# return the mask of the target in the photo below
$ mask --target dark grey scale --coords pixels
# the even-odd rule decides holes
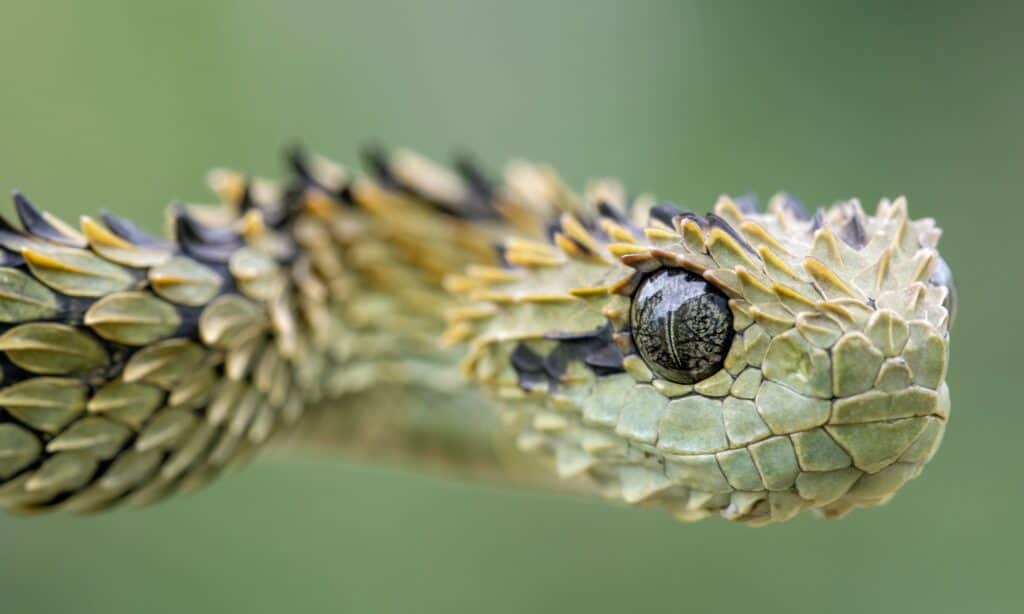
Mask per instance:
[[[319,189],[314,185],[305,183],[301,178],[292,178],[285,187],[283,191],[283,199],[289,212],[299,210],[308,189]],[[343,200],[347,204],[351,204],[351,193],[349,193],[349,200]],[[295,215],[290,212],[289,215]]]
[[[284,153],[285,159],[290,168],[297,177],[305,182],[317,185],[322,188],[326,188],[320,184],[310,171],[305,152],[302,147],[296,145],[286,149]]]
[[[493,200],[483,200],[471,190],[472,198],[463,202],[442,202],[428,196],[416,187],[401,180],[391,171],[388,153],[382,148],[378,146],[372,146],[364,149],[364,161],[379,183],[388,188],[408,195],[432,206],[437,211],[456,218],[475,220],[498,220],[502,217],[495,207]]]
[[[510,361],[517,374],[518,384],[523,390],[534,390],[548,386],[548,378],[545,372],[543,358],[524,344],[519,342],[510,357]]]
[[[650,217],[661,222],[671,228],[673,225],[673,219],[686,213],[683,207],[673,203],[667,202],[662,202],[653,206],[650,210]]]
[[[242,195],[237,204],[237,206],[240,212],[246,212],[257,207],[257,206],[253,199],[252,195],[251,182],[246,179]]]
[[[593,255],[593,251],[563,231],[560,220],[556,219],[547,223],[545,227],[545,235],[549,242],[553,242],[556,234],[561,233],[563,237],[575,246],[583,254]]]
[[[553,241],[556,234],[562,232],[561,221],[557,218],[546,221],[544,228],[544,232],[545,236],[549,242]]]
[[[634,295],[631,310],[632,339],[641,357],[650,368],[660,376],[680,384],[694,384],[712,375],[721,369],[733,339],[732,315],[726,296],[701,278],[685,270],[672,268],[659,270],[646,278]]]
[[[625,214],[625,213],[621,211],[607,202],[602,201],[597,204],[597,210],[600,216],[610,219],[620,225],[628,228],[632,228],[632,224]]]
[[[334,199],[346,204],[354,204],[351,186],[347,183],[340,189],[333,189],[323,184],[310,170],[305,152],[300,146],[294,146],[284,151],[287,164],[294,174],[294,179],[285,191],[284,195],[286,216],[290,219],[299,210],[303,195],[307,189],[314,189],[322,192]]]
[[[503,243],[497,242],[491,245],[495,255],[496,260],[500,263],[503,268],[515,268],[507,261],[507,248]]]
[[[589,255],[594,255],[593,250],[592,250],[575,239],[567,235],[564,235],[581,253]]]
[[[734,203],[741,212],[745,215],[759,214],[760,210],[758,199],[755,194],[746,194],[733,200]]]
[[[26,231],[30,234],[49,241],[63,245],[75,247],[84,247],[83,241],[69,236],[51,224],[44,216],[41,211],[37,208],[19,191],[14,191],[13,199],[18,217]]]
[[[708,222],[706,218],[695,213],[691,212],[685,212],[678,216],[680,221],[691,220],[698,224],[699,227],[703,230],[708,229]]]
[[[842,228],[840,232],[841,239],[851,247],[856,250],[862,249],[868,242],[867,232],[862,219],[859,213],[855,208],[850,207],[851,214],[850,218]]]
[[[469,210],[478,212],[472,217],[476,219],[497,219],[501,217],[495,206],[496,202],[495,196],[497,191],[494,186],[494,182],[490,180],[474,159],[473,157],[467,154],[460,154],[454,158],[453,167],[456,173],[461,177],[468,187],[471,195],[470,201],[467,205]]]
[[[578,361],[586,365],[599,376],[607,375],[624,372],[622,364],[624,357],[613,341],[612,328],[610,324],[606,324],[596,329],[580,333],[568,333],[556,332],[545,335],[546,339],[559,341],[558,347],[551,353],[559,360],[563,360],[566,367],[569,361]],[[564,367],[556,374],[560,378],[564,373]]]
[[[116,215],[105,210],[101,212],[101,216],[104,222],[113,233],[122,239],[140,247],[163,249],[172,247],[168,242],[160,238],[154,236],[142,229],[132,221]]]
[[[811,217],[806,208],[800,201],[788,194],[783,194],[780,196],[782,209],[789,212],[794,217],[799,220],[806,221]]]
[[[493,181],[488,178],[472,156],[465,154],[456,156],[453,166],[455,170],[463,179],[474,193],[480,197],[486,203],[493,203],[496,192]]]
[[[20,254],[11,251],[0,247],[0,267],[18,268],[23,266],[25,263]]]
[[[299,209],[297,202],[284,198],[281,202],[267,203],[261,203],[254,200],[251,180],[246,178],[241,196],[236,205],[240,213],[244,214],[251,210],[257,210],[261,213],[263,222],[267,227],[279,230],[288,225],[294,218]]]
[[[692,212],[683,212],[673,217],[669,225],[671,226],[675,221],[692,220],[703,230],[711,228],[718,228],[725,232],[747,251],[752,254],[757,255],[757,253],[754,249],[739,232],[738,232],[724,219],[712,212],[702,216]]]
[[[190,240],[215,245],[237,244],[243,242],[240,236],[232,229],[228,227],[217,227],[204,224],[191,214],[185,206],[179,203],[174,206],[174,214],[176,219],[180,220],[183,229],[188,231]]]
[[[0,265],[8,267],[24,268],[25,262],[15,242],[25,234],[11,224],[6,218],[0,215],[0,252]]]
[[[180,205],[175,208],[174,227],[175,237],[179,246],[184,253],[206,263],[226,263],[233,253],[244,246],[244,241],[231,229],[209,227],[204,225],[187,212],[184,206]]]
[[[551,391],[557,387],[571,362],[579,362],[587,366],[598,376],[604,376],[624,372],[622,364],[623,355],[613,341],[611,325],[604,325],[594,330],[577,333],[555,332],[545,335],[545,339],[557,341],[555,348],[546,355],[540,355],[522,343],[518,344],[510,356],[510,361],[517,374],[519,385],[526,390],[531,390],[546,387]]]
[[[374,175],[375,179],[385,187],[401,191],[404,188],[398,180],[392,173],[390,167],[387,154],[384,148],[379,145],[373,144],[363,148],[362,153],[364,164],[368,169]]]
[[[218,297],[229,294],[240,294],[234,276],[230,273],[227,264],[231,254],[245,245],[244,239],[233,230],[228,228],[214,228],[200,224],[195,218],[189,215],[183,206],[178,206],[176,210],[177,215],[174,227],[177,234],[176,239],[182,253],[201,261],[207,267],[217,273],[221,283],[217,292],[205,305],[191,306],[172,303],[180,317],[181,323],[178,330],[170,337],[185,337],[199,342],[199,318],[206,306]],[[211,257],[205,260],[197,254],[205,254]],[[185,220],[184,226],[176,222],[180,220]],[[181,234],[180,230],[185,230],[185,235]],[[187,245],[183,239],[188,241]]]
[[[165,240],[152,235],[131,221],[104,210],[101,214],[102,219],[111,231],[120,238],[140,247],[163,249],[186,254],[191,256],[191,253]],[[181,317],[182,324],[177,335],[197,338],[198,314],[202,312],[202,307],[195,308],[182,305],[174,304]],[[225,261],[207,261],[203,263],[216,272],[221,280],[220,288],[216,296],[237,292],[235,280],[228,270]],[[187,328],[193,332],[185,336],[186,325],[191,322],[193,328]],[[82,315],[91,306],[91,302],[81,310]],[[125,266],[127,270],[136,271],[129,267]],[[183,206],[178,208],[183,211]]]
[[[824,209],[819,207],[811,220],[811,223],[809,231],[812,234],[825,226],[825,218]]]
[[[610,375],[624,372],[623,362],[624,356],[620,349],[613,343],[602,346],[592,351],[584,357],[583,363],[588,366],[599,376]]]
[[[55,322],[78,327],[107,351],[110,361],[105,371],[119,371],[135,349],[110,342],[93,333],[90,329],[82,327],[84,315],[99,298],[76,297],[65,294],[54,288],[48,289],[57,298],[57,310],[51,318],[38,318],[38,322]],[[6,240],[13,241],[33,237],[48,243],[60,243],[71,246],[78,244],[47,221],[40,211],[20,192],[15,191],[13,197],[18,216],[24,228],[20,230],[0,215],[0,247]],[[3,385],[8,386],[40,375],[17,366],[0,352],[0,363],[3,367]],[[0,249],[4,256],[3,266],[13,267],[31,276],[31,272],[21,256],[13,253],[5,246]],[[0,323],[0,334],[25,323],[23,322]],[[144,271],[125,268],[138,283],[144,278]]]
[[[711,227],[716,227],[724,231],[749,253],[756,256],[758,254],[751,245],[724,219],[713,213],[709,213],[704,217]]]
[[[559,344],[547,355],[543,357],[543,370],[547,377],[550,389],[556,388],[562,377],[566,372],[570,358],[568,353],[564,345]]]
[[[642,235],[642,231],[631,221],[625,212],[607,202],[602,201],[597,204],[598,217],[610,219],[619,225],[631,231],[634,235],[638,236]],[[631,211],[635,202],[632,198],[628,198],[625,207],[627,211]],[[608,240],[609,238],[599,224],[597,229],[601,237]]]

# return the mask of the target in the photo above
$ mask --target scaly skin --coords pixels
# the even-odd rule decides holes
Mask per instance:
[[[593,491],[628,502],[661,505],[687,521],[715,515],[756,525],[790,518],[804,508],[832,516],[885,502],[931,458],[940,443],[950,407],[945,380],[953,280],[935,248],[940,233],[930,219],[910,221],[904,200],[883,201],[871,217],[853,200],[807,217],[788,197],[775,197],[764,212],[723,196],[705,217],[642,197],[628,200],[615,182],[595,181],[580,198],[545,167],[516,162],[498,187],[465,163],[454,176],[411,153],[371,155],[372,177],[355,176],[329,162],[292,155],[295,177],[285,189],[223,170],[210,174],[223,205],[172,208],[172,241],[155,240],[119,218],[84,219],[78,232],[15,196],[22,227],[0,226],[0,502],[16,510],[98,510],[124,500],[144,502],[200,484],[270,443],[285,449],[324,448],[560,488]],[[638,352],[634,334],[650,334],[642,315],[630,315],[638,287],[664,269],[679,269],[721,300],[721,357],[709,342],[699,346],[711,369],[691,384],[667,379]],[[692,331],[708,324],[688,320],[679,325]]]

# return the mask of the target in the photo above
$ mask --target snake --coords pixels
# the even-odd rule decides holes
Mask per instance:
[[[666,511],[686,522],[714,516],[755,526],[787,520],[808,509],[830,519],[887,502],[934,457],[951,411],[946,377],[956,296],[951,270],[937,250],[941,232],[932,218],[910,219],[905,198],[882,199],[872,215],[855,198],[820,208],[813,215],[793,196],[718,198],[706,215],[600,177],[574,191],[549,165],[514,159],[493,177],[467,157],[445,166],[406,149],[369,148],[358,171],[298,148],[287,151],[288,176],[280,182],[219,168],[207,176],[216,204],[175,203],[168,207],[166,239],[108,211],[72,226],[14,192],[16,223],[0,218],[0,504],[12,512],[95,512],[123,503],[145,504],[198,488],[261,452],[337,454],[556,492],[579,493]]]

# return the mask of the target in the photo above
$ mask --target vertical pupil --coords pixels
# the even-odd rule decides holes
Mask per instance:
[[[703,380],[721,369],[733,338],[732,315],[726,296],[701,278],[683,269],[661,269],[647,278],[634,295],[631,311],[633,341],[640,355],[652,370],[663,378],[679,383],[692,384]]]

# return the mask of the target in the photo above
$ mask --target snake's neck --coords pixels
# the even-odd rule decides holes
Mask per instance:
[[[497,480],[525,485],[546,486],[553,484],[552,471],[535,459],[518,451],[513,439],[500,423],[499,414],[492,409],[489,402],[470,388],[463,393],[444,392],[422,386],[384,386],[370,388],[341,398],[324,400],[313,405],[297,429],[280,440],[291,451],[345,459],[442,474],[459,478]]]
[[[474,264],[495,259],[492,241],[502,229],[493,223],[459,220],[425,208],[423,204],[365,185],[359,201],[361,209],[330,208],[325,215],[310,214],[297,219],[292,232],[317,271],[330,272],[323,281],[330,296],[319,332],[321,351],[307,354],[307,391],[310,395],[305,415],[295,428],[278,439],[289,450],[309,451],[440,471],[450,474],[542,484],[553,483],[551,469],[518,451],[493,402],[460,372],[461,351],[442,347],[449,314],[459,307],[453,295],[444,288],[446,277]]]

